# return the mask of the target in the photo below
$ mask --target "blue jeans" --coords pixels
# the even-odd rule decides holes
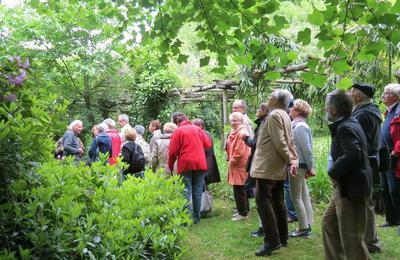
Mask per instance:
[[[297,220],[297,215],[293,204],[290,197],[290,190],[289,181],[287,177],[286,180],[284,182],[284,194],[285,202],[287,209],[287,213],[288,217],[292,219],[293,220]]]
[[[200,222],[200,217],[201,199],[203,190],[204,180],[204,171],[187,171],[182,173],[183,179],[185,186],[185,191],[184,189],[185,196],[188,201],[188,209],[192,216],[194,223]]]

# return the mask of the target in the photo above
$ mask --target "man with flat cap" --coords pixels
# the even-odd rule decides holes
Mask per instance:
[[[352,85],[350,93],[353,103],[353,110],[352,115],[360,124],[365,134],[367,141],[367,147],[369,160],[372,170],[372,176],[370,176],[371,186],[372,188],[374,182],[379,182],[379,160],[378,153],[381,142],[381,124],[382,122],[381,113],[378,106],[374,103],[372,101],[375,91],[375,87],[372,85],[364,83],[356,83]],[[376,223],[372,193],[368,200],[367,207],[367,214],[365,236],[364,240],[370,253],[379,252],[381,251],[381,244],[377,236]]]

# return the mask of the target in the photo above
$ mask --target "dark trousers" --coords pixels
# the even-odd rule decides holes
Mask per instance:
[[[246,189],[244,185],[233,185],[233,189],[234,197],[237,209],[239,214],[243,216],[247,216],[248,212],[248,207],[249,209],[248,203],[249,205]]]
[[[386,222],[391,224],[395,224],[400,222],[400,179],[396,178],[394,171],[390,170],[381,173],[381,177],[382,193],[384,201],[385,207]]]
[[[265,234],[264,240],[265,244],[269,244],[273,246],[277,245],[281,243],[286,243],[288,238],[288,234],[287,211],[284,200],[284,181],[280,181],[260,179],[256,179],[256,200],[257,208],[262,224],[263,229]]]

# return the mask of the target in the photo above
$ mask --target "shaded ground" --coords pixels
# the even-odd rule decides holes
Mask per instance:
[[[200,224],[190,227],[190,233],[186,241],[189,246],[182,259],[259,259],[254,256],[254,252],[259,248],[262,243],[262,238],[254,238],[250,236],[250,232],[258,228],[258,220],[257,213],[255,209],[254,200],[251,201],[252,209],[248,220],[236,222],[231,221],[233,202],[226,200],[216,200],[214,203],[214,210],[209,218],[203,219]],[[301,238],[289,239],[287,248],[283,248],[275,252],[271,257],[274,259],[324,259],[320,224],[323,211],[323,207],[315,208],[315,222],[312,234],[309,238]],[[383,253],[371,255],[372,259],[400,259],[400,237],[397,233],[397,229],[393,228],[383,229],[378,227],[378,232],[383,244]],[[297,226],[297,222],[289,225],[289,230],[294,230]],[[378,217],[378,223],[384,222],[383,217]]]

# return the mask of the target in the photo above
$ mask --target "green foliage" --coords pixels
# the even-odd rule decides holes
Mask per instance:
[[[33,167],[38,165],[43,161],[52,156],[51,151],[53,150],[51,138],[62,123],[61,119],[66,110],[67,103],[58,102],[56,96],[43,93],[41,89],[37,89],[29,77],[18,85],[13,85],[7,82],[3,79],[3,75],[0,75],[3,90],[7,93],[13,93],[15,96],[15,100],[0,99],[0,106],[0,187],[0,201],[7,200],[9,195],[8,184],[19,178],[28,172],[30,173]],[[3,73],[12,73],[17,69],[3,60],[0,66]]]
[[[141,49],[137,49],[133,55],[134,56],[140,57],[140,59],[135,60],[132,64],[134,71],[134,76],[132,80],[132,105],[130,109],[130,113],[135,123],[147,125],[151,120],[158,119],[164,122],[168,122],[173,111],[174,103],[176,96],[170,95],[171,90],[177,88],[178,81],[175,75],[168,70],[159,60],[158,57],[160,57],[159,53],[148,48]]]
[[[105,164],[106,158],[90,167],[74,162],[72,158],[62,161],[52,159],[53,137],[62,133],[65,129],[64,117],[69,103],[59,101],[56,95],[50,94],[46,89],[38,87],[30,77],[17,84],[7,79],[7,75],[13,75],[17,67],[1,63],[1,79],[2,86],[9,92],[16,94],[16,98],[12,100],[2,97],[0,102],[0,243],[3,247],[0,256],[4,258],[60,258],[148,258],[167,259],[179,257],[182,249],[178,244],[186,232],[186,227],[191,221],[185,208],[187,202],[183,195],[183,185],[178,177],[166,178],[147,172],[145,180],[130,178],[121,184],[119,171],[122,170]],[[31,75],[37,75],[35,70],[30,70]]]
[[[93,257],[98,258],[104,257],[117,258],[129,256],[133,258],[170,258],[179,256],[181,249],[177,244],[186,232],[185,226],[191,222],[185,208],[186,201],[182,195],[183,186],[178,177],[165,178],[146,171],[146,179],[129,178],[120,184],[119,169],[104,163],[105,158],[100,162],[96,162],[89,167],[82,164],[78,165],[71,158],[66,161],[52,160],[43,164],[34,176],[22,178],[11,185],[12,200],[3,204],[1,210],[1,229],[5,231],[2,235],[2,239],[8,246],[9,250],[16,250],[19,244],[34,257],[59,258]],[[6,217],[14,213],[17,217],[13,220]]]
[[[327,136],[322,136],[320,137],[314,137],[313,144],[313,150],[314,160],[315,164],[316,176],[311,178],[307,181],[310,191],[311,196],[315,204],[328,203],[331,195],[332,189],[332,184],[330,179],[327,173],[328,165],[328,161],[330,142],[330,138]]]
[[[181,108],[177,107],[184,113],[192,120],[196,118],[200,118],[204,120],[205,124],[206,130],[215,134],[219,134],[221,126],[220,119],[220,106],[219,102],[210,102],[204,101],[204,102],[192,104],[188,104]]]

